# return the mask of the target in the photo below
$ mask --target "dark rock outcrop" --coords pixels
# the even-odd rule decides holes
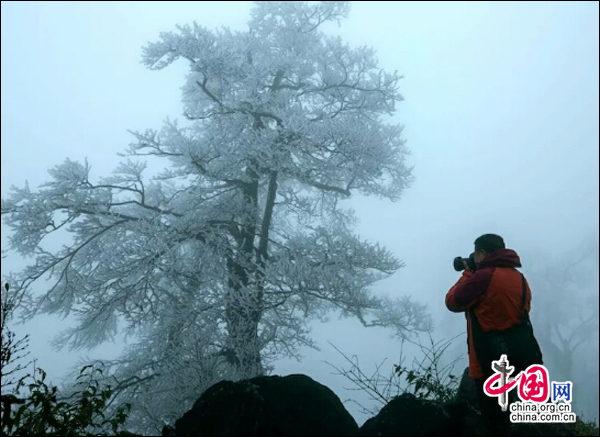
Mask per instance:
[[[360,428],[359,436],[425,436],[442,435],[455,436],[465,435],[464,423],[465,409],[462,404],[453,404],[442,406],[430,401],[419,399],[411,394],[406,393],[396,397],[383,408],[378,415],[370,419]]]
[[[206,390],[189,411],[175,423],[175,436],[287,436],[300,435],[309,436],[356,435],[358,426],[335,393],[325,386],[304,375],[290,375],[285,377],[273,376],[263,376],[238,382],[224,381],[218,383]]]
[[[356,435],[393,436],[458,436],[485,435],[485,428],[479,411],[477,385],[464,371],[454,402],[443,404],[417,398],[411,394],[406,393],[394,398],[374,417],[368,420],[360,429],[337,396],[328,388],[305,375],[273,376],[264,376],[238,382],[222,381],[207,389],[189,411],[176,422],[174,427],[164,427],[163,436],[329,436],[333,435],[348,436]],[[526,424],[512,424],[511,436],[574,436],[576,424]]]
[[[441,405],[431,401],[419,399],[410,394],[404,394],[395,398],[382,409],[377,416],[368,420],[360,429],[359,435],[400,436],[457,436],[486,435],[486,430],[479,410],[477,386],[474,380],[468,377],[467,369],[465,369],[457,391],[456,397],[453,402]],[[575,436],[575,424],[549,423],[520,423],[511,425],[511,436]],[[492,429],[489,435],[495,435]]]

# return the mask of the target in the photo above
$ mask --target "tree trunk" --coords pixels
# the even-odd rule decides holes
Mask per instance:
[[[260,353],[260,344],[258,336],[258,325],[262,316],[262,296],[255,283],[251,283],[251,279],[255,277],[254,241],[256,235],[258,204],[258,176],[253,168],[249,167],[247,173],[253,181],[244,187],[244,200],[247,208],[253,212],[242,227],[240,242],[237,252],[230,257],[227,262],[229,277],[229,287],[226,306],[226,318],[228,337],[226,348],[226,355],[235,368],[239,377],[245,379],[264,374]]]

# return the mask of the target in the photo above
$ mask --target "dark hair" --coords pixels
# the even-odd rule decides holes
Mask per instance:
[[[496,250],[505,249],[505,244],[503,239],[499,235],[493,234],[486,234],[477,238],[474,243],[475,245],[475,250],[483,250],[489,253],[495,252]]]

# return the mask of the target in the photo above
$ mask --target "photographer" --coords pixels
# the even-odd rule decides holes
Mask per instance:
[[[469,365],[468,375],[476,381],[481,414],[489,433],[493,435],[507,435],[510,424],[509,413],[501,410],[496,397],[488,397],[483,390],[483,383],[492,374],[491,361],[499,359],[501,354],[506,354],[510,365],[515,368],[511,376],[515,376],[532,364],[542,364],[541,352],[535,339],[529,318],[531,292],[524,277],[516,268],[521,267],[520,258],[514,250],[506,249],[503,239],[496,234],[485,234],[475,240],[475,252],[467,259],[455,258],[455,270],[464,270],[461,277],[445,296],[446,307],[453,312],[464,312],[467,322],[467,334]]]

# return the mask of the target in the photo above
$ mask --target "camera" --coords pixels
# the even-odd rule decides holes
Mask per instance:
[[[454,269],[457,271],[461,271],[465,270],[465,267],[462,260],[466,261],[466,262],[468,266],[471,271],[475,271],[477,267],[476,268],[476,264],[474,260],[474,253],[471,253],[468,258],[456,257],[454,260]]]

